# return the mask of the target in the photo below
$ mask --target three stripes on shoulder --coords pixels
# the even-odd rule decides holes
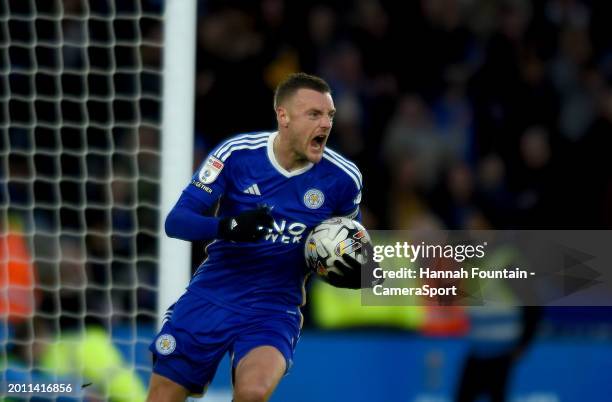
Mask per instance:
[[[213,154],[217,158],[224,162],[229,158],[233,151],[244,149],[255,149],[267,146],[268,137],[269,137],[271,133],[262,133],[260,134],[245,134],[229,140],[222,144]]]
[[[224,162],[229,158],[232,152],[243,149],[256,149],[266,147],[269,137],[274,133],[265,132],[264,133],[240,135],[227,141],[218,147],[213,155]],[[356,165],[328,147],[326,146],[323,157],[345,172],[355,183],[358,189],[361,189],[362,183],[362,176]],[[261,195],[258,188],[251,186],[243,192],[256,195]],[[253,192],[250,191],[252,188]]]

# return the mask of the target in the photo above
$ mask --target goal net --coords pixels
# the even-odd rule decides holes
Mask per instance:
[[[0,351],[1,395],[7,395],[6,383],[28,384],[69,382],[79,387],[91,383],[82,392],[113,400],[138,400],[151,370],[145,351],[151,340],[157,314],[157,290],[160,168],[162,0],[0,0],[0,95],[2,99],[0,107]],[[127,385],[140,380],[140,388]],[[18,397],[33,398],[32,392]]]

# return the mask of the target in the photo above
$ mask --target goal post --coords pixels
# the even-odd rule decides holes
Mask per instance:
[[[162,137],[161,146],[160,227],[160,252],[159,275],[158,316],[160,320],[165,310],[181,295],[188,283],[191,272],[191,243],[168,238],[163,232],[165,218],[193,172],[194,114],[195,68],[197,0],[166,0],[164,16],[165,23],[164,36]]]

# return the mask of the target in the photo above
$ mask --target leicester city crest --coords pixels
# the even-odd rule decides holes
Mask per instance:
[[[169,355],[175,350],[176,346],[176,340],[172,335],[168,334],[162,334],[157,338],[156,343],[156,350],[162,355]]]
[[[304,196],[304,205],[310,209],[318,209],[323,204],[325,199],[324,194],[320,190],[316,189],[309,189]]]

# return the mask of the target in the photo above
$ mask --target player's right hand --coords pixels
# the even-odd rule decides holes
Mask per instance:
[[[355,289],[370,288],[378,284],[382,284],[385,280],[374,278],[373,270],[379,265],[372,260],[373,251],[371,243],[363,246],[365,251],[364,256],[365,261],[361,264],[359,261],[347,254],[342,254],[342,260],[334,260],[334,266],[343,274],[340,275],[330,271],[327,275],[327,281],[333,286],[341,288]]]
[[[273,226],[273,220],[268,207],[259,207],[256,209],[247,211],[235,216],[222,218],[219,223],[218,235],[221,239],[243,242],[249,242],[259,240],[265,236]]]

